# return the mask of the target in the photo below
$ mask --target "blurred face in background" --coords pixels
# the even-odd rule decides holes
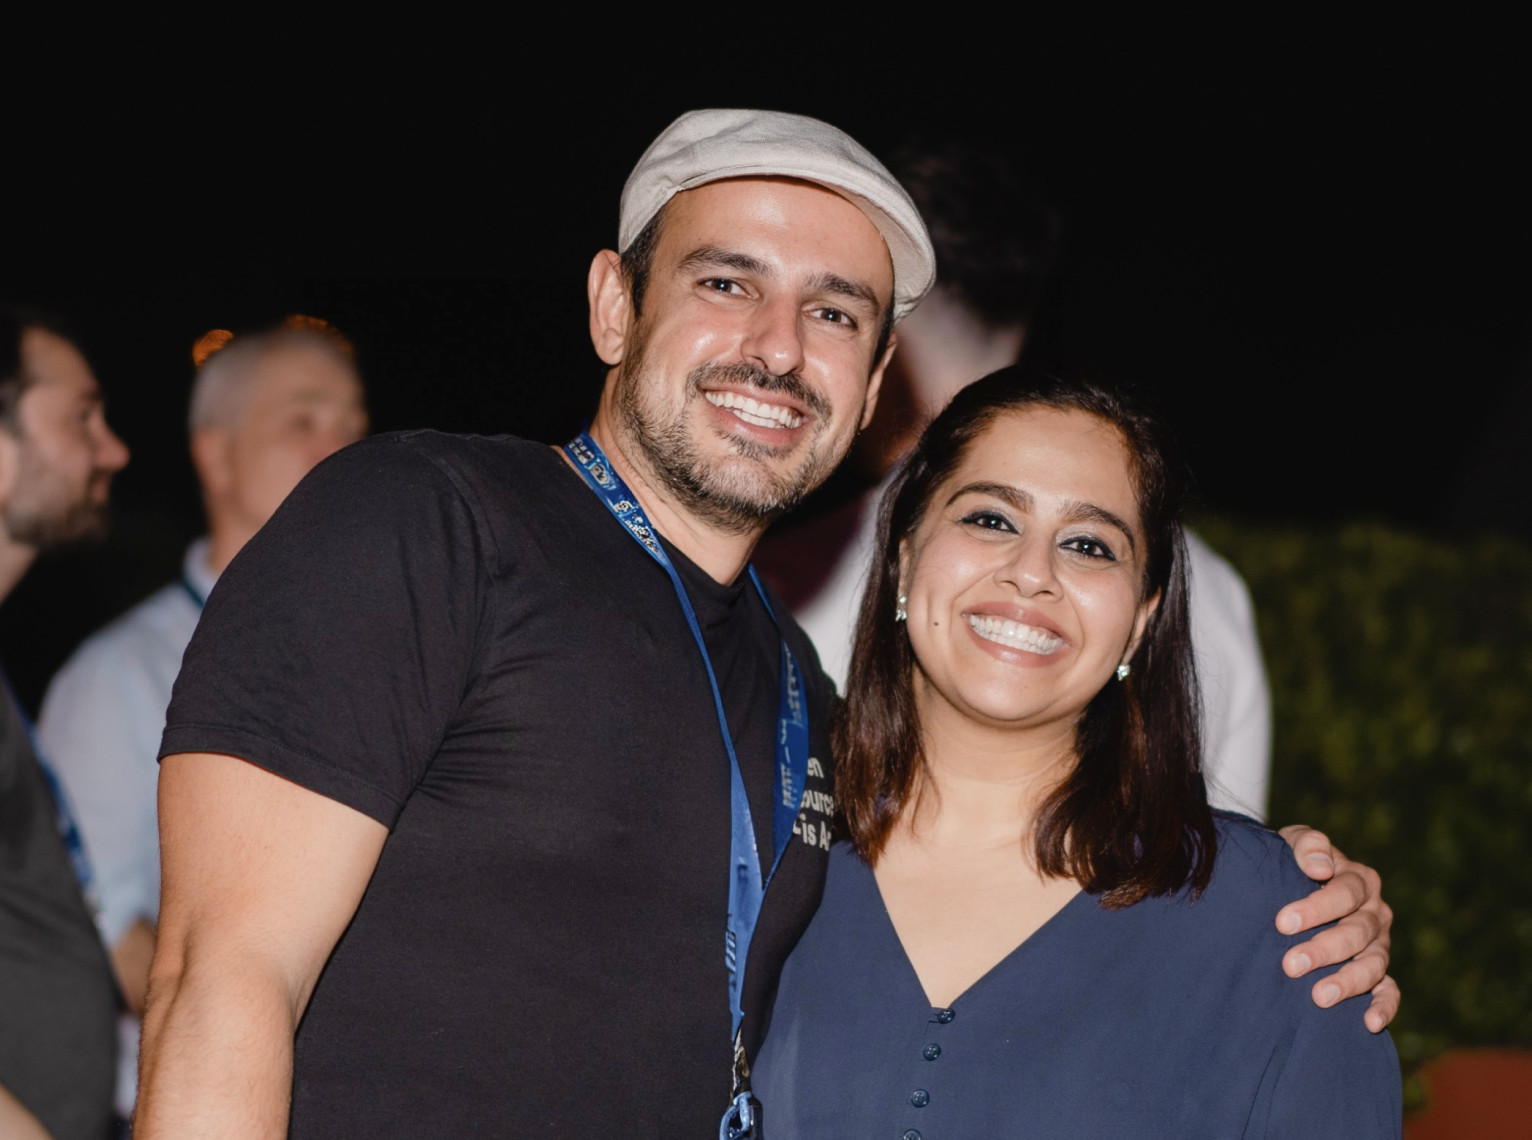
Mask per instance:
[[[350,363],[336,354],[309,346],[282,346],[263,355],[249,381],[249,393],[233,427],[210,427],[199,430],[194,446],[215,529],[222,523],[252,532],[260,528],[305,475],[324,458],[367,434],[368,420],[361,383]]]
[[[21,338],[21,364],[30,382],[17,403],[13,423],[0,431],[5,483],[0,514],[10,541],[41,550],[75,541],[101,537],[107,527],[110,478],[127,464],[129,451],[106,423],[100,389],[85,359],[71,343],[43,329],[27,329]]]

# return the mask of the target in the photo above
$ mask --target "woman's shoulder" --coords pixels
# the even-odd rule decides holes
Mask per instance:
[[[1125,911],[1124,920],[1168,939],[1191,938],[1198,943],[1218,947],[1223,961],[1253,955],[1279,962],[1282,954],[1300,939],[1279,932],[1274,921],[1280,908],[1311,893],[1317,886],[1302,875],[1285,840],[1279,834],[1255,820],[1229,812],[1214,811],[1217,847],[1212,879],[1202,893],[1194,893],[1188,885],[1172,895],[1146,900]]]
[[[1218,843],[1213,879],[1206,894],[1245,900],[1281,898],[1278,907],[1313,890],[1316,885],[1304,876],[1294,860],[1291,848],[1279,833],[1256,820],[1236,813],[1215,809],[1213,813]],[[1275,908],[1270,917],[1275,918]]]

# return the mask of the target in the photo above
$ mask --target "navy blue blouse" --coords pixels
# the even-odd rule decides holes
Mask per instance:
[[[1401,1080],[1392,1040],[1364,1029],[1365,995],[1322,1011],[1309,998],[1313,978],[1291,980],[1281,972],[1281,955],[1297,940],[1274,929],[1279,907],[1312,891],[1280,837],[1249,821],[1219,813],[1219,853],[1211,886],[1193,903],[1185,893],[1110,912],[1083,891],[946,1009],[931,1007],[894,931],[870,868],[843,843],[833,849],[823,905],[784,968],[769,1031],[751,1075],[763,1109],[764,1140],[855,1137],[888,1140],[971,1140],[978,1137],[1398,1137],[1401,1129]]]

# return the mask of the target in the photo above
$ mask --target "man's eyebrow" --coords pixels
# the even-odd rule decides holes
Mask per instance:
[[[687,254],[678,264],[678,271],[686,273],[723,268],[762,277],[772,276],[771,267],[765,262],[749,254],[714,246],[701,246]],[[857,301],[866,306],[876,316],[881,314],[883,307],[874,288],[864,283],[847,279],[835,273],[822,273],[810,283],[811,291],[823,292]]]
[[[1063,504],[1063,517],[1069,522],[1093,522],[1115,528],[1123,534],[1131,547],[1136,550],[1135,532],[1125,521],[1113,512],[1089,502],[1070,500]],[[1001,499],[1019,511],[1032,512],[1034,505],[1034,498],[1023,489],[1000,483],[980,481],[964,485],[956,490],[947,501],[948,506],[962,496],[970,493],[988,495]]]
[[[821,275],[814,283],[817,291],[825,292],[859,301],[869,308],[874,316],[880,315],[883,307],[875,291],[867,284],[847,279],[831,272]]]
[[[712,246],[702,246],[688,253],[680,262],[678,267],[683,273],[712,268],[730,268],[741,272],[764,276],[770,274],[770,267],[764,262],[748,254]]]

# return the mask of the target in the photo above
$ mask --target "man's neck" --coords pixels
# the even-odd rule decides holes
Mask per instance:
[[[209,571],[216,577],[222,574],[234,557],[254,535],[255,529],[218,517],[210,507],[208,513],[210,521],[208,551],[206,560]]]
[[[8,597],[36,559],[38,552],[36,547],[16,543],[0,530],[0,602]]]
[[[664,537],[716,581],[726,584],[734,582],[745,569],[756,543],[765,529],[765,525],[743,534],[722,531],[706,523],[687,510],[649,473],[647,465],[627,453],[619,436],[611,430],[603,406],[589,432],[618,474],[638,499],[649,521]]]

